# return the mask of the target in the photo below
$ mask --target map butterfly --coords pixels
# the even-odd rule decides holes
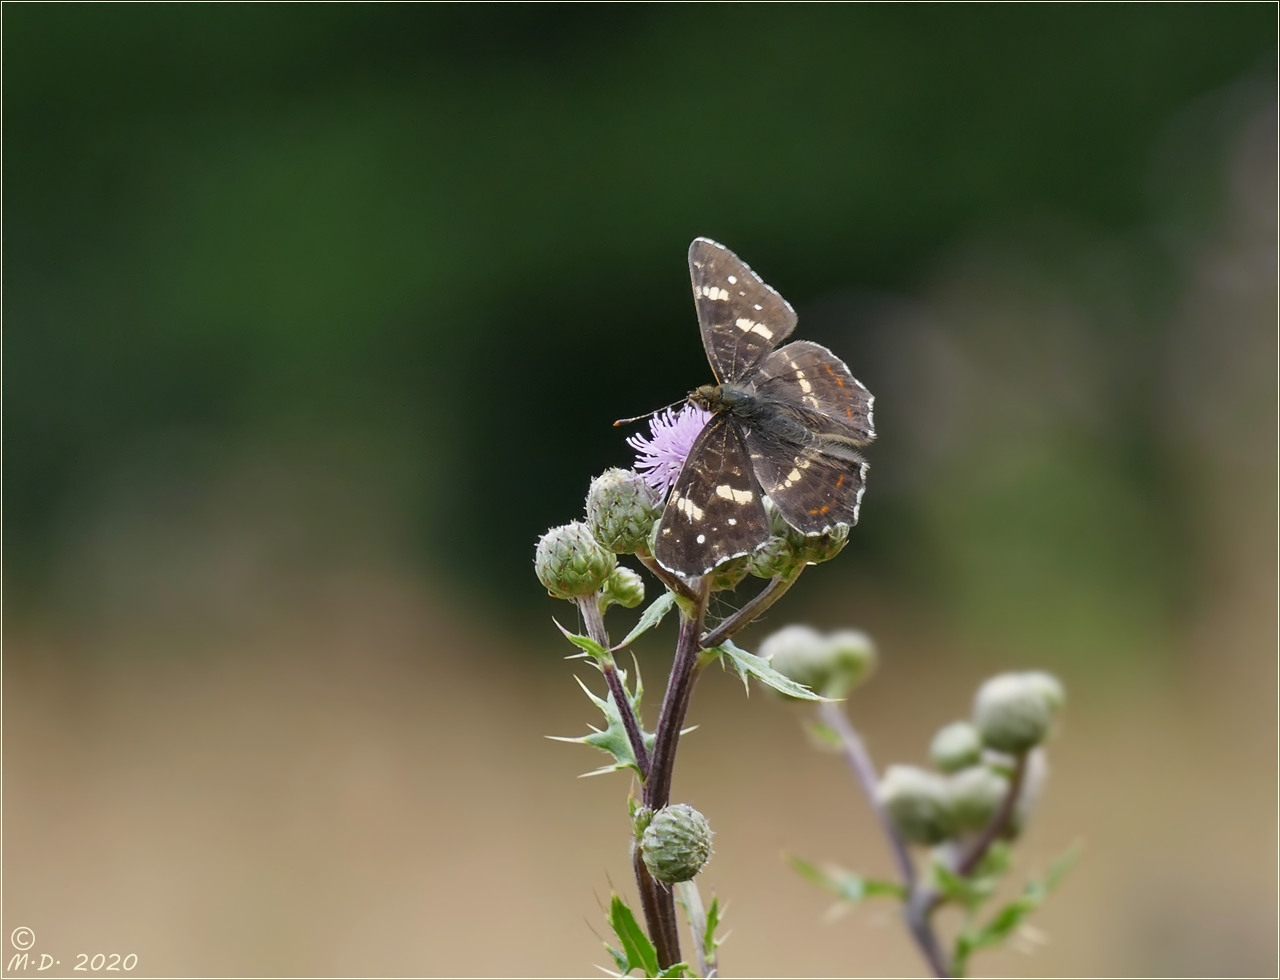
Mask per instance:
[[[700,576],[724,561],[753,552],[771,533],[762,495],[767,495],[786,522],[806,535],[856,523],[869,466],[857,450],[874,440],[871,393],[829,349],[804,340],[777,347],[793,332],[798,318],[790,305],[725,246],[699,237],[689,249],[689,267],[703,344],[717,384],[698,387],[687,400],[713,414],[695,441],[668,498],[657,532],[654,557],[666,569],[686,577]]]

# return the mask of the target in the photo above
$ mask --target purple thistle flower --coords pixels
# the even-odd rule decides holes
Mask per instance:
[[[669,409],[650,417],[650,437],[638,434],[628,437],[626,441],[637,453],[634,469],[663,497],[677,479],[697,437],[713,415],[697,406],[687,404],[677,413]]]

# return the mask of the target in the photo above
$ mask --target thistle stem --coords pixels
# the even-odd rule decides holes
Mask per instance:
[[[706,580],[698,580],[694,608],[691,614],[682,609],[675,656],[656,730],[654,748],[648,775],[644,785],[644,804],[655,812],[668,805],[676,751],[694,684],[700,671],[698,662],[699,642],[708,596]],[[656,885],[658,893],[652,909],[644,897],[646,887],[640,876],[648,877],[647,869],[638,858],[637,877],[641,884],[641,895],[650,936],[656,948],[660,966],[665,969],[681,961],[674,898],[671,891]]]
[[[933,929],[932,914],[937,905],[938,895],[931,889],[922,889],[908,846],[879,801],[878,788],[879,777],[863,741],[839,705],[833,702],[822,702],[817,706],[822,720],[839,735],[846,761],[869,803],[889,843],[907,895],[904,913],[908,928],[935,977],[946,978],[951,976],[946,955]]]
[[[788,576],[777,575],[768,584],[739,610],[724,620],[702,638],[700,645],[704,648],[711,648],[719,645],[760,616],[783,595],[795,583],[805,565]]]
[[[640,726],[616,664],[611,657],[598,663],[617,708],[640,771],[642,781],[647,779],[650,763]],[[589,637],[607,651],[610,647],[610,642],[603,620],[598,594],[580,597],[577,601]]]

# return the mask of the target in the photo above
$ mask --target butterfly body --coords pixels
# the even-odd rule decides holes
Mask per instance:
[[[807,534],[820,534],[842,524],[856,523],[868,466],[857,449],[874,439],[871,395],[837,356],[822,346],[803,340],[777,347],[795,329],[796,317],[792,308],[729,250],[711,240],[695,239],[689,254],[691,278],[704,346],[718,383],[700,386],[689,395],[689,402],[712,413],[686,459],[659,524],[654,556],[665,567],[684,576],[702,575],[724,561],[753,552],[771,533],[762,498],[766,493],[788,524]]]

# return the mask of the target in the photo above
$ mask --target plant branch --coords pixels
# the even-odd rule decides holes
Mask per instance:
[[[644,785],[644,804],[655,812],[668,805],[676,750],[695,681],[700,671],[698,661],[699,641],[708,595],[706,579],[696,581],[695,603],[691,614],[681,609],[676,651],[657,726],[648,777]],[[652,909],[646,901],[644,908],[650,937],[656,947],[660,966],[665,969],[680,961],[680,951],[673,893],[653,882],[641,860],[637,858],[637,877],[640,882],[643,900],[645,886],[641,876],[647,877],[657,890]]]
[[[632,707],[632,703],[615,663],[611,656],[606,660],[597,663],[605,679],[621,718],[639,768],[642,781],[647,779],[650,766],[650,761],[639,722]],[[599,594],[577,598],[577,603],[582,615],[588,636],[605,650],[609,650],[610,643],[600,607]]]
[[[864,743],[837,702],[822,702],[817,706],[821,719],[840,736],[846,761],[870,805],[889,842],[899,873],[908,894],[904,914],[908,928],[935,977],[945,978],[950,976],[947,957],[933,929],[931,917],[938,897],[931,889],[922,889],[907,843],[892,822],[878,798],[878,775]]]
[[[679,940],[673,902],[669,891],[652,877],[645,864],[639,846],[636,842],[632,848],[633,869],[635,874],[642,907],[650,937],[661,965],[665,968],[680,961]]]
[[[760,616],[786,592],[797,580],[804,567],[787,576],[777,575],[756,595],[740,609],[728,617],[702,638],[701,646],[708,649],[719,645]]]
[[[698,965],[698,975],[706,980],[710,980],[718,976],[718,965],[713,940],[711,949],[707,950],[707,917],[696,882],[691,880],[675,885],[680,901],[684,907],[695,946],[695,953]]]

